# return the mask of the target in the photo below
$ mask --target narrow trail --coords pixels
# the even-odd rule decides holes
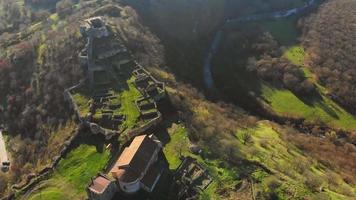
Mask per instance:
[[[3,136],[1,128],[0,131],[0,167],[2,162],[8,161],[8,157],[6,149],[5,142]]]
[[[215,89],[215,83],[212,74],[212,65],[211,63],[214,56],[216,54],[224,34],[224,30],[225,26],[238,25],[241,23],[270,19],[270,20],[275,19],[285,18],[294,15],[298,14],[315,5],[316,5],[316,0],[310,0],[302,7],[294,8],[286,10],[273,12],[255,15],[246,16],[233,19],[227,19],[215,34],[209,49],[204,59],[203,73],[204,77],[204,84],[205,88],[209,91]]]

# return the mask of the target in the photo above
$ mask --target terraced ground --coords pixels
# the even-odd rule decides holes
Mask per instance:
[[[119,91],[114,90],[114,95],[119,97],[119,100],[121,104],[121,107],[114,111],[127,117],[121,125],[120,124],[120,129],[127,130],[131,129],[136,126],[139,119],[140,114],[135,102],[137,100],[142,96],[134,84],[134,79],[133,77],[127,81],[127,88]],[[92,100],[90,96],[89,92],[87,92],[85,88],[77,88],[79,89],[72,92],[73,98],[79,109],[80,115],[81,117],[85,117],[89,112],[89,107]]]

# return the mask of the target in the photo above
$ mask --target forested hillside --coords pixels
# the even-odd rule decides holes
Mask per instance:
[[[0,172],[0,195],[12,184],[25,181],[27,176],[37,172],[50,163],[53,157],[57,155],[65,139],[72,135],[76,128],[76,120],[68,104],[64,98],[64,90],[76,84],[83,79],[83,73],[79,65],[77,57],[79,50],[83,48],[84,42],[80,37],[79,30],[79,23],[93,12],[103,12],[122,8],[110,7],[105,7],[101,10],[96,10],[99,6],[87,5],[71,11],[60,17],[58,12],[50,15],[44,20],[23,29],[21,35],[16,32],[2,34],[0,38],[0,57],[0,91],[1,97],[0,116],[1,124],[6,126],[9,137],[9,151],[15,159],[12,163],[12,172],[5,175]],[[151,34],[138,21],[138,17],[133,9],[126,7],[121,10],[127,18],[116,18],[111,22],[117,25],[121,38],[134,53],[142,64],[157,65],[162,62],[162,48],[159,44],[157,38]],[[71,3],[70,8],[75,4]]]
[[[309,55],[308,60],[320,83],[326,86],[331,97],[346,107],[351,111],[355,113],[356,97],[356,84],[355,80],[356,74],[356,47],[356,25],[356,2],[352,0],[340,0],[338,1],[329,1],[319,9],[319,11],[303,21],[304,26],[303,31],[303,44],[307,49]]]
[[[167,102],[162,110],[164,122],[152,132],[162,141],[164,153],[172,173],[181,162],[181,156],[191,156],[206,168],[213,180],[207,189],[199,193],[199,198],[204,200],[269,199],[352,200],[356,198],[356,118],[340,105],[354,106],[356,101],[354,59],[355,33],[355,3],[351,0],[330,0],[311,15],[307,13],[282,19],[243,23],[228,28],[213,60],[213,74],[217,87],[217,93],[203,93],[203,61],[214,33],[226,19],[302,6],[307,1],[299,0],[252,0],[190,0],[152,0],[148,1],[134,0],[119,1],[115,0],[90,1],[82,0],[39,0],[15,1],[5,0],[0,3],[0,27],[0,125],[6,128],[6,139],[12,163],[9,173],[0,172],[0,198],[13,192],[15,199],[33,200],[50,199],[86,199],[86,188],[91,178],[106,166],[113,155],[107,149],[118,144],[119,139],[115,138],[108,142],[99,136],[91,136],[75,116],[64,96],[65,89],[79,83],[85,78],[77,56],[86,43],[80,34],[79,26],[84,19],[95,16],[103,16],[117,36],[140,64],[148,68],[154,77],[166,84]],[[84,133],[51,174],[23,192],[11,188],[13,184],[21,184],[53,161],[68,137],[72,136],[77,131]],[[298,34],[303,30],[302,43],[298,42]],[[191,148],[198,148],[198,153]]]

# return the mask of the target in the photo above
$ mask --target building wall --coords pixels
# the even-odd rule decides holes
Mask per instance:
[[[98,194],[93,192],[89,190],[88,191],[88,196],[90,200],[112,200],[113,197],[117,191],[117,187],[115,183],[116,182],[111,182],[110,184],[102,194]]]
[[[122,191],[129,194],[134,193],[140,190],[142,185],[140,181],[144,177],[148,170],[151,165],[155,163],[158,159],[158,152],[160,151],[160,147],[159,149],[158,147],[152,156],[150,160],[147,168],[142,173],[140,177],[136,181],[131,183],[127,183],[122,181],[119,181],[119,184]]]
[[[160,174],[156,177],[156,181],[155,179],[153,186],[152,184],[152,188],[149,188],[145,186],[145,185],[141,183],[141,187],[146,191],[150,193],[151,192],[153,191],[162,174],[163,173],[158,173]]]
[[[134,193],[140,190],[140,184],[139,180],[135,180],[137,181],[131,183],[127,183],[120,181],[119,182],[120,188],[123,192],[131,194],[132,193]]]

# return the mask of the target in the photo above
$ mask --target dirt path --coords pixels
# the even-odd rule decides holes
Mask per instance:
[[[7,161],[8,161],[8,158],[6,149],[5,142],[3,137],[2,130],[0,130],[0,162]],[[1,166],[1,162],[0,164]]]

